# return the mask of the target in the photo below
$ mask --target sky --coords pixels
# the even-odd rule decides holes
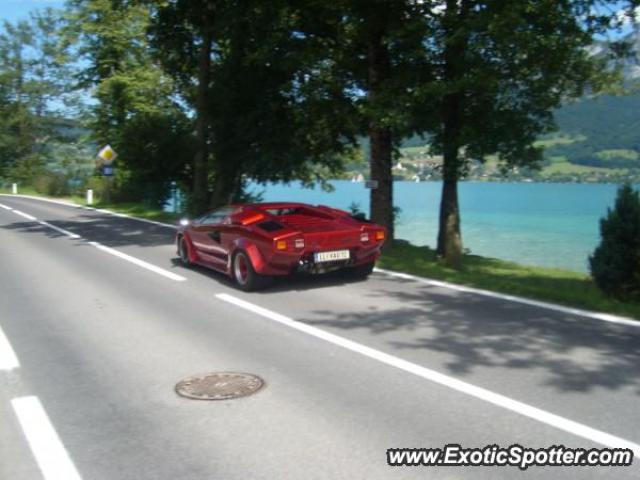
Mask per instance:
[[[53,8],[60,8],[64,6],[65,0],[0,0],[0,21],[5,20],[13,22],[17,20],[28,18],[29,12],[35,9],[50,7]],[[628,33],[631,29],[630,25],[627,25],[622,32],[616,32],[612,35],[615,37]],[[619,2],[613,7],[614,11],[620,8],[625,2]],[[640,6],[636,10],[636,19],[640,22]]]
[[[53,8],[60,8],[65,4],[64,0],[0,0],[0,21],[7,20],[12,22],[23,19],[27,19],[29,12],[35,9],[50,7]]]

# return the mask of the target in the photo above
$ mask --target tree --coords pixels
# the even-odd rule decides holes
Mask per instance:
[[[91,88],[95,103],[90,126],[96,143],[100,145],[111,144],[119,154],[116,185],[120,197],[132,200],[144,200],[157,205],[162,204],[169,194],[171,181],[185,181],[187,156],[192,154],[192,148],[178,149],[174,147],[188,145],[191,134],[188,117],[175,97],[176,86],[170,77],[165,74],[151,53],[147,35],[151,17],[151,7],[144,2],[104,0],[71,0],[68,4],[65,36],[70,49],[87,64],[77,74],[77,88]]]
[[[153,6],[150,29],[151,43],[163,68],[175,81],[182,97],[195,113],[195,126],[196,136],[195,149],[191,167],[192,184],[188,190],[190,209],[195,212],[204,210],[209,204],[208,194],[211,132],[211,121],[209,107],[209,95],[211,86],[212,70],[215,55],[214,48],[217,12],[220,1],[212,0],[170,0]]]
[[[342,113],[353,106],[342,90],[335,85],[325,53],[328,42],[326,35],[319,35],[314,16],[307,9],[314,2],[263,2],[255,0],[219,0],[212,4],[215,15],[202,16],[203,4],[177,0],[166,3],[157,10],[151,32],[153,44],[165,70],[180,86],[181,96],[195,112],[198,124],[198,151],[192,174],[212,192],[202,197],[202,185],[192,190],[194,211],[242,199],[245,180],[249,178],[259,182],[322,179],[325,172],[335,172],[340,165],[339,155],[354,142],[349,123],[350,116]],[[206,28],[211,37],[203,35]]]
[[[619,188],[614,208],[608,210],[607,214],[600,222],[601,241],[589,260],[591,273],[598,287],[608,294],[627,300],[640,301],[640,195],[628,184]]]
[[[406,0],[358,0],[331,3],[327,8],[334,11],[339,23],[335,52],[328,52],[329,58],[337,63],[345,89],[353,100],[357,110],[356,122],[360,134],[368,137],[370,148],[370,167],[371,179],[377,182],[377,186],[370,191],[370,216],[373,221],[387,227],[389,239],[394,238],[394,218],[392,165],[400,140],[430,127],[430,118],[424,115],[418,119],[416,105],[421,102],[429,103],[418,96],[420,84],[430,78],[430,54],[427,43],[430,35],[430,25],[426,17],[428,2],[418,2]]]
[[[443,154],[443,183],[437,251],[451,266],[460,267],[462,248],[457,182],[466,173],[469,159],[483,160],[486,155],[496,153],[505,167],[520,166],[535,167],[541,156],[533,144],[538,136],[552,130],[554,126],[552,112],[565,98],[583,95],[588,85],[593,93],[612,78],[605,74],[605,60],[590,56],[587,49],[592,43],[595,34],[605,32],[611,25],[612,17],[596,13],[598,1],[559,2],[552,0],[537,1],[471,0],[445,0],[432,6],[430,18],[436,32],[430,43],[435,60],[434,80],[421,86],[425,96],[431,98],[438,105],[434,111],[431,103],[424,115],[429,117],[435,112],[438,119],[436,128],[432,130],[435,149]]]
[[[32,14],[28,21],[21,21],[14,24],[5,21],[0,31],[0,176],[11,176],[14,180],[23,181],[28,180],[44,168],[44,164],[51,150],[51,139],[58,135],[58,117],[55,113],[55,103],[61,104],[66,99],[64,81],[67,71],[61,57],[63,52],[59,47],[59,34],[60,16],[50,8]]]

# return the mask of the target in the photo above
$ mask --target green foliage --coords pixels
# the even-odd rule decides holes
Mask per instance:
[[[60,118],[60,113],[75,102],[76,95],[68,89],[69,65],[59,41],[59,31],[62,21],[58,12],[49,9],[33,12],[28,21],[21,21],[15,24],[4,22],[0,30],[0,176],[22,182],[30,182],[49,168],[49,164],[57,161],[56,153],[61,144],[73,141],[66,132],[69,122]]]
[[[589,97],[567,105],[555,112],[559,130],[570,135],[580,135],[581,140],[569,144],[552,146],[545,151],[547,156],[563,155],[567,157],[571,163],[601,167],[640,168],[640,162],[636,159],[640,150],[640,117],[637,112],[640,111],[640,91],[634,91],[624,95],[604,95],[597,97]],[[613,155],[615,150],[627,150],[626,154]]]
[[[150,30],[153,47],[164,69],[174,80],[182,99],[196,114],[198,127],[197,157],[205,156],[209,171],[207,182],[212,193],[210,203],[217,204],[236,201],[243,196],[243,175],[259,182],[301,180],[307,183],[335,175],[341,167],[343,153],[353,141],[350,110],[354,108],[347,94],[335,80],[332,63],[327,61],[326,53],[335,40],[319,31],[318,20],[311,10],[324,8],[315,2],[265,2],[254,0],[212,2],[205,0],[192,1],[172,0],[157,5]],[[213,49],[209,65],[199,56],[210,40]],[[193,175],[200,175],[194,161]]]
[[[619,298],[640,302],[640,195],[629,185],[624,185],[619,189],[614,208],[608,210],[607,216],[600,220],[601,242],[589,259],[591,273],[598,286],[608,294]]]
[[[69,195],[71,191],[68,179],[64,174],[57,172],[56,173],[50,172],[45,173],[41,173],[30,179],[31,185],[35,190],[38,193],[49,196],[62,196]]]
[[[554,129],[553,112],[566,98],[581,96],[589,86],[596,90],[616,78],[606,67],[604,59],[589,56],[586,49],[592,42],[594,33],[605,31],[611,20],[604,16],[596,19],[590,11],[593,1],[566,2],[544,1],[522,1],[480,2],[484,8],[478,8],[475,2],[464,0],[450,12],[443,15],[438,27],[441,32],[435,39],[436,51],[446,62],[448,39],[456,38],[463,54],[453,57],[450,78],[445,78],[446,67],[443,62],[443,72],[432,82],[424,84],[425,94],[433,97],[439,103],[456,94],[458,102],[456,148],[463,149],[466,159],[481,159],[490,154],[497,154],[501,160],[510,166],[536,166],[541,157],[541,149],[534,143],[538,136]],[[444,151],[446,141],[444,127],[434,130],[435,146]],[[584,23],[581,18],[590,19]]]
[[[127,176],[121,175],[118,194],[122,200],[130,201],[141,200],[150,205],[162,206],[167,199],[174,181],[184,189],[188,179],[185,168],[186,161],[193,157],[192,125],[189,119],[178,111],[164,113],[140,113],[128,120],[119,136],[119,155],[126,160],[119,163],[118,169],[128,171]]]
[[[608,296],[602,292],[588,275],[570,271],[522,265],[502,260],[463,253],[463,262],[464,267],[461,271],[448,267],[436,253],[428,247],[416,246],[400,240],[385,246],[382,257],[378,261],[379,267],[425,277],[533,299],[552,302],[574,307],[629,316],[640,319],[640,306],[636,303],[624,302]]]
[[[365,214],[361,209],[360,204],[357,202],[352,202],[348,207],[351,214],[353,216],[361,215],[364,216]]]
[[[117,175],[113,182],[112,198],[129,201],[144,201],[152,205],[162,205],[169,196],[171,181],[186,185],[186,165],[193,155],[191,122],[174,98],[175,86],[170,77],[165,74],[153,57],[146,37],[151,19],[151,7],[144,2],[114,2],[110,0],[71,0],[68,4],[64,39],[69,49],[89,65],[78,74],[78,87],[93,87],[93,95],[96,102],[90,127],[97,147],[107,144],[112,145],[119,154],[116,167]]]

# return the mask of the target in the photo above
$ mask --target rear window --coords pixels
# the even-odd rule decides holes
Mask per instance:
[[[259,224],[258,223],[258,227],[268,232],[271,232],[281,230],[285,227],[284,226],[274,221],[267,221]]]
[[[302,213],[300,208],[294,207],[290,207],[288,208],[271,208],[265,209],[266,212],[270,214],[275,216],[288,215],[298,214]]]

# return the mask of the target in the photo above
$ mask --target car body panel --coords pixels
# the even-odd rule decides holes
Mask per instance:
[[[176,240],[185,237],[190,261],[220,271],[232,277],[232,257],[239,251],[245,251],[254,269],[258,274],[272,276],[288,275],[297,271],[316,273],[343,268],[356,267],[372,263],[380,256],[386,233],[383,227],[351,216],[348,212],[324,206],[315,206],[293,202],[271,202],[228,206],[208,212],[178,229]],[[348,250],[349,260],[317,262],[314,254],[324,252],[334,252]]]

